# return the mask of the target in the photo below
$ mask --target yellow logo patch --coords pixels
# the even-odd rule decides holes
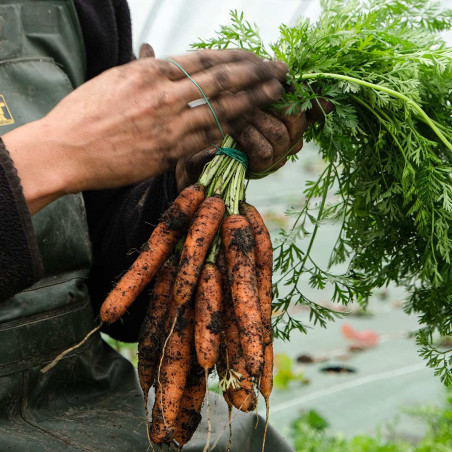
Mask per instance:
[[[8,125],[14,123],[14,120],[6,103],[4,96],[0,94],[0,126]]]

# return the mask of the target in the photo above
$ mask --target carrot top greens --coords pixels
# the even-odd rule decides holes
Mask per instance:
[[[441,336],[452,335],[452,131],[452,49],[446,46],[439,32],[452,28],[452,10],[441,11],[438,3],[425,0],[323,0],[321,17],[315,23],[303,18],[293,27],[281,25],[279,41],[268,46],[263,43],[256,25],[252,25],[236,12],[231,12],[231,24],[220,28],[215,38],[195,44],[197,48],[244,48],[264,57],[281,59],[288,64],[290,89],[277,106],[290,114],[309,109],[318,98],[328,99],[336,107],[323,122],[312,124],[305,135],[305,139],[317,143],[326,166],[316,180],[308,183],[303,194],[306,201],[301,209],[291,211],[294,221],[292,228],[283,232],[275,249],[275,265],[280,277],[275,286],[275,334],[286,339],[293,328],[304,329],[304,325],[289,314],[288,309],[294,302],[310,305],[313,322],[323,324],[336,313],[318,305],[304,294],[300,276],[310,274],[309,284],[316,289],[334,288],[333,300],[346,304],[352,301],[366,303],[374,289],[393,283],[407,287],[406,311],[418,313],[421,326],[417,336],[421,353],[447,384],[452,383],[452,350],[439,349],[433,345],[432,336],[437,331]],[[341,228],[327,266],[319,265],[310,255],[319,229],[326,220],[338,221]],[[345,264],[346,272],[336,271],[336,264]]]

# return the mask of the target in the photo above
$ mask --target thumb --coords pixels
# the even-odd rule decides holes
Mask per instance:
[[[155,53],[152,47],[152,46],[147,43],[143,43],[140,48],[139,54],[139,58],[141,59],[144,58],[155,58]]]

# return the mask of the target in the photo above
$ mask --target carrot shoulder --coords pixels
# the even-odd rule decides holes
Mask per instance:
[[[161,221],[152,233],[135,262],[110,293],[101,307],[100,316],[102,322],[110,324],[123,317],[135,299],[152,279],[171,253],[177,242],[187,228],[191,219],[204,198],[203,188],[199,185],[195,184],[183,190],[163,215]]]
[[[225,205],[221,198],[215,197],[208,197],[201,205],[190,227],[182,250],[178,274],[174,286],[174,298],[178,306],[182,306],[191,299],[195,290],[197,282],[209,248],[215,236],[223,218],[225,210]]]
[[[258,294],[254,252],[255,242],[249,223],[243,215],[230,215],[224,222],[222,228],[222,236],[230,286],[235,315],[240,332],[240,341],[245,358],[247,371],[253,376],[257,377],[262,374],[264,362],[264,347],[262,339],[262,324]]]

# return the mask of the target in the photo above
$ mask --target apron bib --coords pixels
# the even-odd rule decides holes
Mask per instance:
[[[90,244],[82,194],[61,197],[33,216],[32,220],[44,266],[44,277],[32,287],[0,303],[0,451],[49,451],[72,450],[95,451],[145,451],[147,447],[144,419],[143,401],[133,366],[102,341],[99,334],[94,335],[84,346],[67,356],[45,375],[39,370],[61,352],[78,343],[98,322],[93,313],[86,284],[91,262]],[[74,88],[83,83],[85,72],[85,53],[80,27],[72,0],[0,0],[0,135],[16,127],[41,118]]]

